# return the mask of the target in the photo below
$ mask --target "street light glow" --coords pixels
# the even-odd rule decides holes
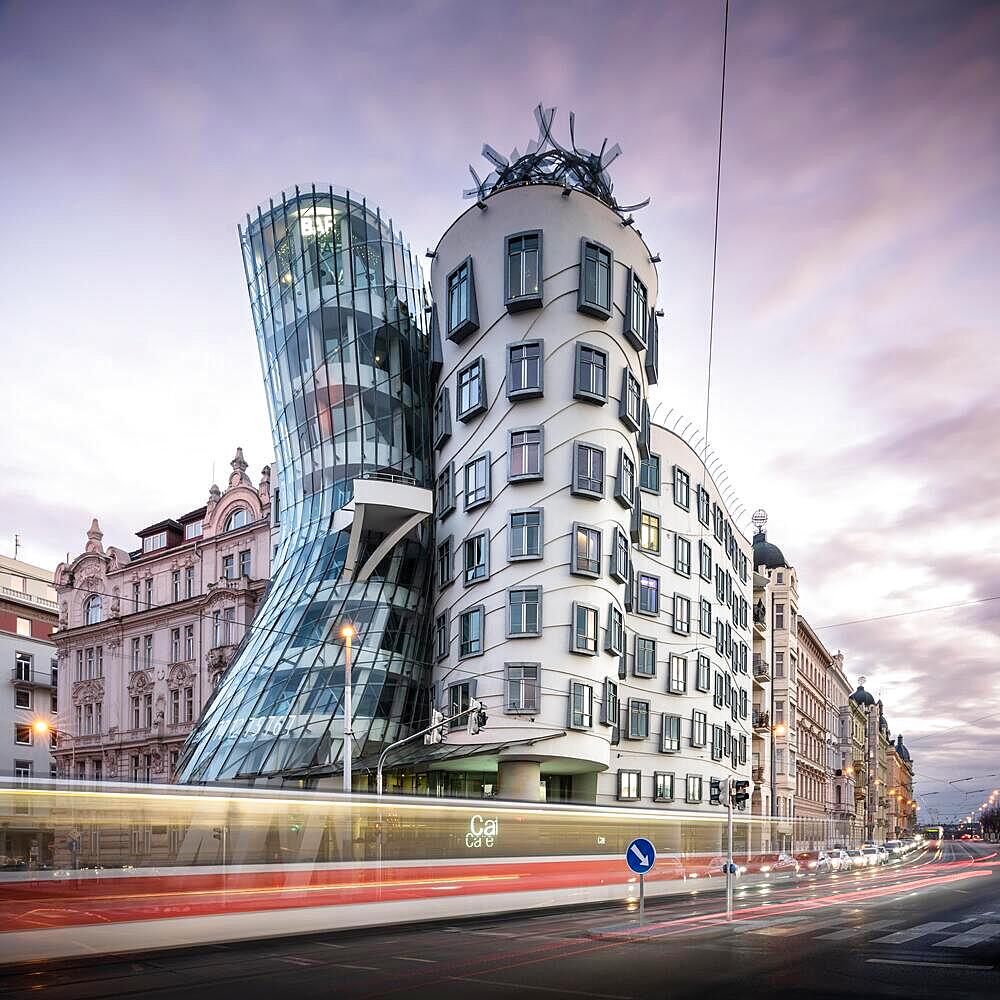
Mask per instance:
[[[349,624],[345,624],[342,628],[340,633],[342,638],[347,639],[353,638],[356,633],[354,627]]]
[[[36,719],[33,724],[33,729],[36,734],[41,735],[48,733],[50,728],[48,722],[43,719]]]

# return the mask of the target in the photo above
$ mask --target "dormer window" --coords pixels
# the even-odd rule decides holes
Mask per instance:
[[[245,508],[237,508],[227,516],[224,527],[224,532],[230,532],[245,527],[249,522],[249,511]]]
[[[187,540],[201,536],[203,532],[203,522],[200,518],[199,520],[190,522],[184,526],[184,538]]]
[[[167,543],[167,536],[165,531],[145,537],[143,541],[143,552],[148,553],[156,550],[165,547]]]

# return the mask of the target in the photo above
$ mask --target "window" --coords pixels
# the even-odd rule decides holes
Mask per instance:
[[[97,624],[101,622],[102,603],[101,595],[91,595],[86,600],[84,606],[84,624],[89,625]]]
[[[702,800],[703,786],[701,776],[688,774],[686,778],[685,799],[687,803],[700,803]]]
[[[235,634],[235,607],[228,607],[223,610],[223,623],[224,629],[223,644],[228,645],[235,644],[236,639]]]
[[[633,506],[635,490],[635,465],[633,460],[623,447],[619,452],[618,467],[615,486],[615,498],[625,509]]]
[[[511,235],[506,238],[505,304],[510,313],[542,305],[542,231],[535,231]]]
[[[143,539],[143,552],[146,553],[165,547],[167,543],[167,536],[165,530],[152,535],[148,536]]]
[[[681,716],[663,712],[662,722],[661,751],[667,753],[679,752],[681,744]]]
[[[636,432],[640,430],[642,422],[642,400],[641,387],[639,381],[627,367],[623,371],[623,376],[619,414],[621,421],[631,430]]]
[[[139,729],[141,724],[141,711],[140,698],[134,695],[131,699],[131,719],[132,729],[135,730]]]
[[[512,344],[507,346],[507,395],[509,399],[518,399],[539,397],[543,395],[544,365],[543,367],[544,345],[540,339]]]
[[[700,601],[700,631],[702,635],[711,637],[712,633],[712,607],[710,599],[702,598]]]
[[[439,392],[433,407],[433,442],[435,448],[440,449],[452,433],[449,389],[446,385]]]
[[[538,586],[511,588],[508,592],[508,611],[507,638],[527,636],[540,636],[542,628],[542,588]]]
[[[640,791],[641,771],[620,769],[618,772],[618,783],[617,796],[618,800],[627,801],[633,801],[640,799]]]
[[[529,510],[512,511],[509,516],[509,534],[508,555],[510,560],[521,560],[541,558],[543,541],[543,511],[539,509],[528,509]]]
[[[722,760],[725,748],[724,743],[725,736],[723,728],[718,725],[712,725],[711,756],[713,760]]]
[[[153,723],[153,697],[151,692],[144,695],[143,703],[144,715],[144,728],[151,728]]]
[[[634,642],[634,654],[633,671],[635,676],[646,677],[654,677],[656,672],[656,643],[654,639],[636,635]]]
[[[181,599],[180,570],[174,570],[171,574],[171,598],[172,602],[177,602]]]
[[[181,716],[180,701],[180,697],[181,693],[179,689],[172,689],[170,692],[170,720],[171,724],[179,724]]]
[[[15,779],[24,779],[33,777],[33,761],[15,760],[14,763],[13,775]]]
[[[455,509],[454,478],[454,464],[450,461],[439,473],[436,480],[435,495],[438,518],[443,519]]]
[[[15,680],[29,682],[32,680],[33,665],[33,659],[32,655],[21,652],[15,652]],[[76,679],[82,679],[81,676]]]
[[[27,709],[31,709],[32,705],[32,692],[30,688],[17,688],[15,691],[15,707]]]
[[[575,354],[575,369],[574,398],[597,403],[603,405],[607,399],[607,378],[608,358],[606,352],[586,344],[577,343]]]
[[[706,746],[707,742],[707,713],[699,710],[692,711],[692,723],[691,746],[695,748],[702,748]]]
[[[598,650],[598,612],[596,608],[573,602],[573,632],[570,651],[587,655],[596,655]]]
[[[485,611],[484,606],[479,605],[461,613],[459,618],[460,644],[459,657],[463,658],[481,655],[484,651],[484,639]]]
[[[228,554],[223,557],[223,577],[228,580],[231,580],[235,578],[235,558],[234,554]]]
[[[245,527],[249,522],[249,511],[245,508],[237,508],[227,516],[224,527],[224,531],[228,532]]]
[[[660,582],[659,577],[651,574],[640,573],[637,577],[638,599],[638,613],[652,615],[659,615],[659,604]]]
[[[152,607],[153,603],[153,578],[148,578],[144,581],[145,585],[145,607],[148,609]]]
[[[435,638],[435,646],[436,660],[440,661],[444,659],[448,656],[450,642],[448,613],[446,611],[438,615],[435,620],[434,632]]]
[[[682,694],[686,691],[687,683],[687,658],[676,654],[671,654],[669,660],[668,693],[675,694]]]
[[[452,582],[453,576],[452,536],[448,536],[437,545],[437,580],[439,589],[443,588]]]
[[[675,465],[673,471],[673,499],[675,504],[686,510],[690,510],[690,479],[689,475],[686,471]]]
[[[213,612],[213,647],[219,647],[223,644],[222,637],[222,614],[220,609]]]
[[[774,629],[779,630],[785,628],[785,605],[782,603],[776,603],[774,609]]]
[[[148,635],[144,637],[144,667],[148,669],[152,666],[153,646],[153,635]]]
[[[464,474],[465,510],[467,511],[490,501],[491,497],[491,471],[490,454],[486,453],[465,464]]]
[[[591,685],[578,681],[571,681],[570,692],[570,719],[569,724],[571,728],[582,729],[591,728],[593,724],[593,689]]]
[[[138,636],[131,639],[131,667],[132,671],[140,670],[141,640]],[[81,670],[79,662],[78,663],[78,675],[77,679],[81,679]],[[79,660],[82,654],[78,653],[78,660]]]
[[[643,511],[640,518],[640,528],[639,547],[644,551],[659,554],[660,550],[660,519],[658,515]]]
[[[487,579],[490,573],[489,564],[490,541],[488,532],[481,532],[466,539],[463,544],[463,570],[465,586]]]
[[[676,634],[685,635],[689,635],[691,631],[690,616],[691,607],[689,598],[675,593],[673,601],[673,630]]]
[[[480,357],[460,370],[457,377],[457,401],[456,416],[463,421],[467,421],[484,412],[487,407],[485,384],[485,366],[484,358]]]
[[[448,315],[447,338],[455,342],[459,342],[479,327],[472,257],[469,257],[450,273],[446,282]]]
[[[194,706],[193,687],[189,686],[184,689],[185,708],[184,709],[184,722],[192,722],[194,717]]]
[[[170,634],[170,662],[175,663],[180,661],[180,628],[172,628]]]
[[[674,774],[665,772],[654,772],[654,801],[666,802],[673,801],[674,797]]]
[[[134,581],[132,585],[132,603],[133,611],[139,611],[141,606],[140,595],[141,585],[139,581]]]
[[[703,692],[709,692],[711,688],[711,666],[710,661],[707,655],[698,653],[697,660],[695,686],[696,690]]]
[[[612,305],[613,256],[611,250],[599,243],[583,239],[581,243],[580,278],[578,297],[578,310],[601,319],[610,318]]]
[[[647,458],[643,458],[640,464],[640,487],[643,491],[655,494],[660,494],[660,456],[651,453]]]
[[[630,546],[629,539],[617,524],[614,529],[614,538],[611,562],[611,576],[619,582],[628,584],[630,577]]]
[[[686,577],[690,577],[691,567],[691,547],[689,539],[675,533],[674,542],[674,566],[675,572]]]
[[[186,625],[184,628],[184,660],[194,660],[194,625]]]
[[[506,675],[506,711],[511,714],[526,713],[537,713],[539,709],[539,679],[540,665],[536,663],[506,663],[505,667]]]
[[[509,431],[509,448],[508,477],[509,481],[543,478],[543,430],[537,427]]]
[[[201,536],[203,532],[203,519],[199,519],[188,523],[184,526],[184,536],[185,540],[189,540]]]
[[[784,651],[775,651],[774,656],[774,674],[776,678],[785,676],[785,668]]]
[[[604,497],[604,466],[605,454],[604,449],[598,446],[577,442],[574,444],[573,463],[573,479],[571,489],[571,494],[600,499]]]
[[[628,739],[644,739],[649,737],[649,719],[650,705],[648,701],[637,699],[628,699]]]
[[[238,554],[238,558],[239,576],[249,578],[251,574],[251,550],[241,550]]]
[[[466,711],[470,706],[471,688],[470,682],[462,682],[450,686],[447,690],[448,699],[447,704],[447,716],[450,718]],[[450,728],[455,729],[465,725],[465,717],[451,721]]]
[[[712,577],[712,551],[710,545],[702,539],[699,543],[699,573],[701,577],[707,581],[711,581]]]
[[[594,577],[599,577],[601,570],[601,546],[602,536],[599,529],[576,523],[573,529],[573,548],[570,573]]]
[[[623,332],[627,340],[637,350],[641,350],[646,347],[648,336],[649,310],[648,296],[646,287],[633,270],[629,268],[628,277],[628,287],[629,291],[624,322]]]
[[[708,491],[704,486],[699,484],[697,491],[697,503],[698,519],[703,525],[708,526],[710,521],[710,500]]]
[[[191,598],[194,594],[194,566],[188,566],[185,571],[185,592],[186,598]]]
[[[605,651],[620,656],[624,651],[624,621],[622,613],[614,604],[609,604],[606,631]]]

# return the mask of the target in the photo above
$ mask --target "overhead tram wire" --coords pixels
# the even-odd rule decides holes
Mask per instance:
[[[816,631],[890,619],[894,618],[917,615],[967,607],[1000,600],[1000,595],[988,597],[950,604],[883,615],[828,624],[814,627]]]

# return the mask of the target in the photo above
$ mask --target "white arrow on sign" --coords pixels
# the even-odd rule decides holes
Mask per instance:
[[[648,857],[641,853],[636,844],[631,844],[631,852],[639,859],[640,863],[643,867],[648,867],[650,863]]]

